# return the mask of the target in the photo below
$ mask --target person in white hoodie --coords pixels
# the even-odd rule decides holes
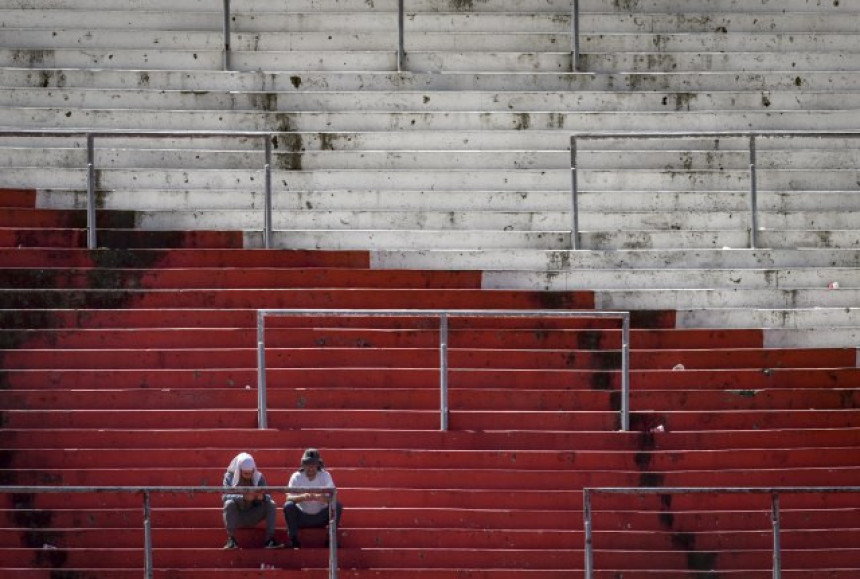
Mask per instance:
[[[299,528],[326,527],[329,522],[329,509],[330,495],[323,493],[304,492],[296,494],[288,493],[283,510],[290,539],[293,548],[301,548],[298,533]],[[293,473],[288,483],[289,488],[311,488],[334,489],[335,485],[331,476],[325,468],[318,450],[310,447],[303,454],[301,461],[301,468]],[[336,512],[336,528],[340,528],[340,520],[343,507],[339,501],[335,504]]]
[[[256,466],[254,459],[250,454],[243,452],[233,458],[224,476],[223,485],[225,492],[222,496],[223,504],[223,520],[229,537],[223,549],[238,549],[238,543],[235,538],[235,530],[239,527],[251,527],[266,519],[266,537],[265,548],[280,548],[285,547],[275,539],[277,507],[270,495],[260,492],[240,493],[235,491],[237,487],[267,487],[265,479]]]

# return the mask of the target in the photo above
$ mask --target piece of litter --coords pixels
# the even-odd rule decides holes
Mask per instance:
[[[828,283],[828,289],[839,289],[839,283],[835,281]]]
[[[57,547],[48,543],[44,543],[42,547],[42,549],[47,550],[55,550],[58,548]]]
[[[685,366],[684,365],[679,363],[680,364],[676,364],[672,369],[674,371],[678,371],[685,370]]]

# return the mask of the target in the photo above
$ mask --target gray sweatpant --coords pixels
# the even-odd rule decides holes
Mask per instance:
[[[245,508],[240,508],[241,501],[228,500],[224,503],[223,510],[223,516],[224,522],[228,535],[232,537],[235,535],[235,530],[240,527],[252,527],[265,519],[266,523],[266,541],[274,537],[276,526],[277,508],[274,502],[270,499]]]

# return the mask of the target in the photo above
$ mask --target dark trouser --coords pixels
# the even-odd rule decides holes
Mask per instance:
[[[298,530],[301,528],[326,527],[329,522],[329,507],[314,515],[304,513],[294,501],[289,501],[284,505],[283,510],[290,539],[292,541],[298,538]],[[336,524],[338,529],[340,526],[340,522],[343,506],[340,502],[336,502]]]
[[[226,529],[229,536],[234,536],[237,527],[251,527],[256,525],[265,519],[266,523],[266,541],[274,537],[276,522],[276,506],[273,501],[267,500],[245,509],[240,509],[238,504],[232,500],[229,500],[224,503],[223,510],[223,516]]]

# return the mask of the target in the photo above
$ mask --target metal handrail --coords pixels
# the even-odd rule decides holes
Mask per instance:
[[[263,245],[268,250],[272,245],[272,184],[271,175],[272,153],[272,141],[279,132],[265,131],[153,131],[131,130],[103,131],[57,130],[0,130],[0,137],[86,137],[87,160],[86,164],[87,176],[87,249],[97,249],[97,235],[95,189],[95,140],[108,138],[263,138],[265,155],[264,176],[264,204]]]
[[[152,553],[151,520],[151,494],[174,493],[216,493],[235,492],[239,493],[262,492],[270,493],[277,492],[296,493],[309,492],[330,495],[328,532],[329,536],[329,579],[337,579],[338,574],[337,551],[336,515],[337,489],[321,487],[292,487],[266,486],[246,487],[238,486],[227,489],[222,486],[38,486],[15,485],[13,486],[0,486],[0,493],[12,494],[25,493],[42,493],[51,494],[74,493],[124,493],[143,494],[144,529],[144,579],[152,579],[154,566]]]
[[[780,542],[780,517],[779,494],[819,493],[860,493],[860,486],[832,486],[830,487],[731,487],[727,488],[707,487],[652,487],[630,488],[583,488],[583,506],[585,549],[585,579],[593,579],[594,568],[593,563],[592,511],[591,498],[592,493],[619,494],[657,494],[661,495],[682,494],[771,494],[771,518],[773,537],[773,579],[780,579],[782,566]]]
[[[694,139],[749,138],[750,204],[751,225],[750,230],[750,249],[758,249],[758,228],[756,158],[756,138],[851,138],[860,137],[860,131],[780,131],[741,131],[665,132],[581,132],[573,133],[570,138],[571,202],[571,249],[575,250],[579,249],[578,209],[577,140],[628,139],[666,139],[670,138],[685,139]]]
[[[629,412],[629,385],[630,363],[629,353],[630,333],[630,313],[625,311],[557,310],[443,310],[435,309],[421,310],[413,309],[393,310],[301,309],[258,309],[257,316],[258,429],[267,429],[267,397],[265,351],[265,316],[286,316],[311,317],[323,315],[337,317],[438,317],[440,321],[440,431],[448,430],[448,322],[451,317],[527,317],[532,318],[543,317],[618,318],[622,319],[622,365],[621,372],[622,384],[620,418],[621,431],[626,431],[630,429]]]

